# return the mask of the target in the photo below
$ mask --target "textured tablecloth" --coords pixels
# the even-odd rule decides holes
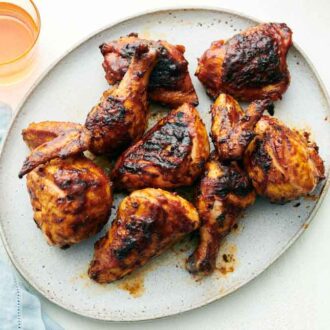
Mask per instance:
[[[42,310],[39,298],[29,292],[25,287],[3,251],[1,251],[0,256],[0,330],[13,330],[17,329],[30,330],[58,330],[63,329],[50,319]],[[10,107],[4,103],[0,102],[0,145],[9,125],[12,113]]]

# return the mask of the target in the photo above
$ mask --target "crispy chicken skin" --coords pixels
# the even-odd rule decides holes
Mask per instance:
[[[246,150],[244,157],[244,163],[248,174],[258,194],[269,198],[273,202],[282,203],[293,200],[312,192],[317,185],[324,177],[324,166],[323,161],[318,153],[318,148],[316,144],[309,141],[309,134],[288,128],[282,122],[275,118],[271,118],[267,116],[262,116],[255,128],[256,135]]]
[[[22,132],[23,139],[32,151],[30,155],[26,159],[19,174],[20,178],[41,164],[43,164],[52,159],[57,158],[65,158],[71,155],[78,155],[89,148],[91,138],[88,130],[83,127],[82,125],[68,122],[44,121],[45,122],[31,123],[26,130],[25,128]]]
[[[134,56],[125,75],[118,86],[107,90],[103,95],[99,104],[93,108],[87,117],[85,125],[90,132],[91,136],[91,143],[90,150],[95,154],[104,154],[113,155],[126,148],[140,138],[146,130],[148,115],[147,88],[151,71],[156,63],[157,51],[147,45],[141,44],[136,49]]]
[[[286,58],[287,53],[292,43],[292,32],[286,24],[272,23],[264,23],[248,29],[240,33],[225,41],[221,40],[213,42],[210,47],[202,56],[199,60],[196,76],[206,88],[207,92],[211,97],[215,98],[221,93],[228,93],[239,100],[248,101],[267,98],[274,100],[278,100],[286,90],[290,82],[290,75],[287,67]]]
[[[221,160],[236,160],[241,159],[247,146],[254,136],[254,127],[262,115],[265,109],[272,111],[272,105],[269,100],[258,100],[251,103],[244,112],[240,105],[232,96],[225,94],[220,94],[211,108],[212,119],[211,132],[211,137],[217,151]]]
[[[139,38],[137,34],[131,33],[130,35],[123,37],[111,42],[102,44],[100,47],[101,52],[104,57],[103,67],[106,73],[106,78],[109,84],[115,84],[121,81],[129,66],[131,60],[137,48],[141,44],[147,44],[158,49],[159,53],[158,61],[151,75],[149,87],[148,85],[149,96],[151,100],[176,108],[184,103],[190,103],[194,105],[198,105],[198,98],[192,83],[188,70],[188,63],[184,56],[185,48],[181,45],[174,46],[163,40],[157,41],[147,40]]]
[[[142,139],[128,149],[120,156],[115,165],[112,175],[115,185],[119,189],[126,189],[130,191],[137,189],[149,187],[160,188],[173,188],[182,186],[191,185],[202,172],[205,163],[208,159],[210,148],[206,129],[200,117],[198,111],[191,105],[185,104],[175,110],[172,110],[169,114],[158,122],[153,128],[148,131]]]
[[[109,219],[112,202],[112,197],[111,186],[108,178],[101,168],[97,166],[90,160],[82,156],[76,156],[64,160],[60,159],[55,159],[44,165],[41,165],[27,175],[27,185],[31,200],[34,212],[34,219],[36,223],[46,236],[49,244],[61,247],[66,247],[79,242],[99,232]]]
[[[225,165],[221,163],[214,152],[206,165],[204,174],[199,185],[196,201],[196,205],[201,221],[201,226],[199,230],[199,243],[197,248],[187,261],[187,268],[191,273],[201,275],[208,275],[214,270],[218,253],[222,239],[228,234],[233,226],[237,221],[243,209],[254,203],[255,199],[255,192],[246,174],[235,161],[229,163]]]
[[[24,173],[29,172],[27,176],[27,186],[34,212],[34,220],[46,237],[49,244],[61,247],[66,247],[79,242],[98,232],[109,219],[112,202],[112,190],[110,181],[104,171],[81,153],[76,154],[76,146],[72,138],[76,137],[80,138],[83,133],[72,135],[72,129],[85,131],[83,126],[69,123],[53,122],[32,123],[23,133],[23,137],[27,144],[32,149],[30,159],[37,159],[38,166],[34,170],[31,166],[28,171],[19,172]],[[66,155],[66,159],[62,159],[62,155]]]
[[[133,192],[120,203],[116,218],[107,234],[95,244],[95,248],[94,257],[90,265],[88,273],[91,278],[99,283],[109,283],[118,280],[146,263],[153,257],[159,255],[184,236],[198,228],[199,224],[199,217],[197,211],[193,205],[181,197],[166,191],[160,189],[146,188],[148,189],[138,190]]]

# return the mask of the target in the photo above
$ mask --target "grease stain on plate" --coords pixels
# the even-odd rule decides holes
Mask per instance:
[[[140,297],[144,294],[145,290],[145,286],[144,283],[147,273],[153,270],[153,267],[148,267],[148,265],[145,265],[147,266],[137,270],[136,270],[131,274],[115,283],[116,287],[120,289],[128,292],[132,297],[136,298]]]
[[[137,298],[141,296],[142,296],[145,291],[144,282],[144,278],[143,274],[134,274],[134,276],[132,277],[128,277],[124,279],[119,283],[117,285],[118,288],[127,291],[132,297]]]
[[[237,256],[237,247],[235,244],[229,243],[225,243],[220,249],[220,251],[216,266],[216,269],[221,276],[226,276],[229,274],[234,272],[237,267],[238,263]]]
[[[160,39],[166,40],[167,38],[167,37],[166,33],[158,32],[154,31],[151,25],[150,27],[146,27],[141,30],[143,31],[138,32],[139,37],[146,39],[157,40],[157,39],[162,40]],[[158,24],[162,24],[160,23],[158,22]]]
[[[319,199],[320,195],[318,194],[306,194],[308,195],[304,196],[304,199],[312,201],[317,201]]]
[[[79,271],[76,275],[72,276],[69,281],[72,284],[79,284],[83,286],[85,288],[89,287],[93,283],[89,277],[87,268],[83,268],[85,269]]]

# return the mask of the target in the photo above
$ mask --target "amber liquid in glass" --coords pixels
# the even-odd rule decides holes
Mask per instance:
[[[12,61],[22,56],[27,52],[28,52],[33,45],[38,35],[38,28],[35,22],[29,14],[22,8],[13,4],[4,2],[0,2],[0,63],[4,63]]]

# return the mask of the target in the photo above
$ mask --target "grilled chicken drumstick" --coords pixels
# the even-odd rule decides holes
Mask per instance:
[[[194,206],[182,198],[169,192],[159,189],[148,188],[141,190],[135,191],[121,202],[119,206],[116,218],[107,234],[95,244],[95,248],[94,257],[90,265],[88,273],[92,279],[99,283],[109,283],[119,279],[130,273],[147,262],[153,257],[159,255],[187,234],[198,228],[199,224],[199,216]]]
[[[148,116],[147,89],[151,72],[156,62],[157,56],[157,51],[145,44],[140,44],[136,49],[132,60],[126,73],[118,86],[112,87],[104,93],[99,104],[93,108],[87,117],[85,125],[90,132],[91,136],[91,143],[90,150],[95,154],[104,154],[113,155],[126,148],[140,138],[143,134],[146,128]]]
[[[190,256],[187,263],[187,267],[190,272],[194,274],[205,275],[209,274],[214,270],[218,253],[222,239],[228,234],[233,226],[237,221],[242,211],[255,202],[255,193],[249,179],[246,174],[235,161],[225,165],[219,161],[218,157],[214,151],[205,167],[205,172],[199,185],[196,205],[201,221],[201,226],[199,230],[199,243],[197,248],[194,253]]]

